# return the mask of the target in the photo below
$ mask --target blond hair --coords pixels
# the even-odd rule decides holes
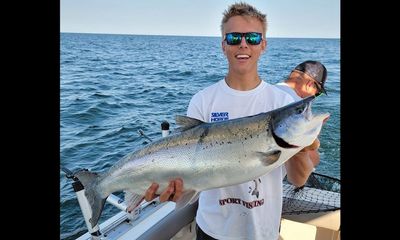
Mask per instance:
[[[221,24],[221,32],[223,35],[224,31],[224,25],[231,17],[238,16],[243,16],[254,17],[259,20],[262,24],[263,28],[263,35],[264,37],[267,29],[267,25],[266,14],[261,13],[261,12],[254,7],[248,4],[243,2],[240,2],[230,5],[227,10],[225,10],[223,14],[223,18]]]

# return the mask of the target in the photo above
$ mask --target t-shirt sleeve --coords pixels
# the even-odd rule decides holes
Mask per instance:
[[[201,95],[198,93],[194,95],[190,101],[189,104],[187,111],[187,116],[193,118],[206,122],[206,121],[202,112],[202,102]]]

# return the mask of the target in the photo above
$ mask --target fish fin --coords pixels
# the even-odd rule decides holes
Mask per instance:
[[[91,222],[92,227],[96,226],[103,210],[105,202],[107,197],[103,198],[97,189],[98,184],[100,176],[96,173],[84,170],[82,170],[74,174],[74,177],[77,177],[82,184],[84,188],[85,192],[85,195],[91,208],[92,212],[91,218],[89,220],[90,224]]]
[[[180,197],[176,203],[176,205],[175,210],[179,210],[190,204],[193,204],[199,197],[199,193],[201,193],[192,189],[188,190],[186,190],[184,191],[182,196]]]
[[[125,197],[124,195],[125,202],[127,206],[126,211],[129,212],[130,212],[136,208],[144,199],[144,195],[137,194],[132,191],[124,191],[125,193]]]
[[[279,159],[281,152],[280,150],[272,150],[274,151],[264,152],[257,152],[257,153],[260,157],[260,159],[264,165],[268,166],[274,163]]]
[[[181,115],[176,115],[175,119],[176,123],[179,127],[177,130],[182,132],[186,130],[190,129],[203,123],[204,123],[203,121],[193,118]]]

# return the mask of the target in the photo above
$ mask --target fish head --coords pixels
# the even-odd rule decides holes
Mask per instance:
[[[271,118],[271,132],[277,144],[283,148],[295,148],[299,147],[303,148],[312,144],[314,140],[318,137],[324,122],[329,117],[330,113],[325,113],[313,114],[311,110],[311,105],[316,96],[311,96],[304,99],[287,105],[274,111]]]

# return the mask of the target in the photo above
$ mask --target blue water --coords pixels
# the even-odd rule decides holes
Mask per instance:
[[[106,170],[123,156],[147,144],[146,140],[137,133],[140,128],[152,139],[161,138],[160,123],[166,119],[171,125],[171,130],[175,128],[174,115],[179,114],[185,115],[190,98],[199,90],[223,78],[227,71],[227,64],[220,47],[220,37],[149,36],[132,35],[79,34],[61,33],[61,58],[60,62],[61,80],[61,143],[60,147],[61,157],[61,165],[70,169],[87,168],[94,171]],[[318,173],[340,178],[340,39],[313,39],[269,38],[267,52],[260,58],[259,71],[261,78],[270,83],[276,83],[286,78],[293,67],[305,60],[319,60],[328,68],[328,79],[325,85],[329,95],[323,95],[316,100],[313,108],[313,112],[324,111],[331,112],[331,117],[324,126],[320,136],[321,144],[321,162],[317,168]],[[87,231],[78,203],[69,181],[62,172],[60,176],[60,212],[60,223],[61,239],[74,239]],[[106,204],[100,223],[119,211]]]

